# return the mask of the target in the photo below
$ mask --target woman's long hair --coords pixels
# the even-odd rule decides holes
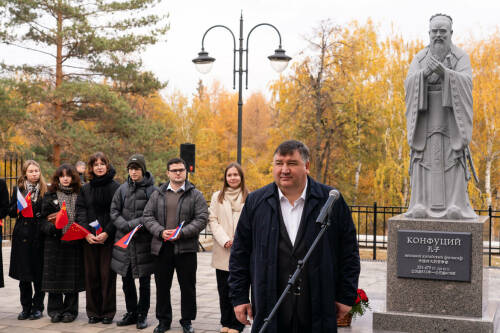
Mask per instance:
[[[81,187],[81,183],[79,175],[76,169],[72,164],[65,163],[57,168],[52,178],[51,186],[49,187],[49,191],[54,192],[58,190],[60,182],[58,179],[64,175],[67,175],[71,177],[71,181],[70,186],[73,190],[74,193],[78,193]]]
[[[40,198],[44,196],[44,195],[47,191],[47,186],[41,171],[40,165],[35,161],[33,160],[26,160],[23,164],[21,171],[21,175],[18,179],[17,184],[18,187],[21,191],[26,189],[27,175],[26,177],[28,167],[32,165],[36,166],[40,171],[40,177],[38,182],[40,183],[39,196]]]
[[[246,198],[248,195],[248,190],[245,184],[244,174],[242,169],[240,165],[235,162],[231,162],[226,168],[224,172],[224,184],[222,189],[219,194],[218,199],[219,203],[223,203],[224,196],[226,191],[230,186],[227,181],[227,174],[228,170],[232,168],[236,168],[240,177],[241,181],[239,186],[242,192],[242,202],[245,202]]]

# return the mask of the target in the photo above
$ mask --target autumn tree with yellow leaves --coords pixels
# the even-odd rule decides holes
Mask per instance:
[[[305,142],[312,150],[311,175],[319,181],[338,187],[350,205],[376,203],[387,206],[407,206],[411,194],[408,174],[409,154],[406,131],[404,82],[411,59],[425,44],[418,40],[408,40],[394,32],[382,38],[375,23],[369,20],[364,23],[354,21],[342,26],[324,20],[309,34],[304,43],[304,52],[295,61],[287,73],[271,84],[269,100],[264,93],[253,93],[246,98],[243,109],[243,130],[242,161],[248,187],[254,190],[272,181],[272,154],[276,146],[285,139],[297,139]],[[106,110],[106,103],[84,103],[79,107],[63,94],[65,88],[60,88],[59,100],[72,104],[72,122],[78,124],[65,134],[70,151],[61,153],[62,160],[73,162],[77,153],[86,154],[99,148],[99,142],[113,136],[106,145],[121,175],[125,175],[126,156],[136,152],[143,152],[158,182],[166,181],[166,160],[179,154],[180,143],[196,143],[196,172],[189,177],[208,199],[222,185],[223,169],[236,158],[237,118],[237,93],[217,83],[207,87],[201,82],[190,97],[176,91],[161,96],[158,91],[141,95],[128,91],[117,94],[121,89],[119,80],[96,83],[97,89],[87,82],[84,96],[98,94],[99,100],[107,100],[127,116],[119,121]],[[469,194],[475,208],[499,207],[500,162],[500,98],[498,90],[500,83],[500,32],[496,31],[486,38],[469,41],[464,47],[470,56],[473,69],[474,127],[471,149],[480,181],[479,185],[469,182]],[[14,118],[21,123],[26,119],[47,121],[54,104],[46,103],[25,107],[18,102],[19,90],[10,88],[7,77],[0,81],[0,106],[10,114],[0,120],[0,143],[5,146],[17,147],[18,133],[9,130]],[[50,143],[54,136],[40,127],[38,140]],[[46,156],[51,152],[36,151],[43,148],[30,146],[31,152]]]
[[[477,207],[487,207],[491,205],[494,209],[498,209],[500,201],[500,97],[499,89],[500,85],[500,32],[498,29],[486,39],[471,42],[468,46],[473,72],[473,94],[474,126],[471,147],[472,153],[480,179],[478,186],[472,189],[473,200]]]

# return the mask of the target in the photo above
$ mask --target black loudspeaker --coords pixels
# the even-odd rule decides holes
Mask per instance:
[[[191,173],[195,173],[195,144],[187,143],[185,143],[180,145],[180,157],[186,162],[187,166],[187,171]]]

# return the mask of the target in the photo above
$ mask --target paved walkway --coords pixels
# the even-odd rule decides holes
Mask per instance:
[[[116,327],[116,319],[120,319],[125,311],[125,304],[123,294],[121,290],[121,278],[117,278],[117,315],[113,324],[109,325],[98,324],[89,326],[85,312],[85,293],[80,293],[80,312],[78,318],[72,323],[66,324],[62,323],[52,324],[45,312],[42,319],[33,321],[29,320],[21,321],[17,320],[17,316],[21,309],[19,299],[18,282],[7,276],[10,253],[10,247],[3,247],[4,275],[6,286],[0,290],[0,332],[17,333],[30,333],[34,332],[51,333],[76,333],[99,333],[116,332],[114,333],[138,331],[134,325],[123,328]],[[197,290],[198,310],[197,319],[192,323],[197,333],[217,333],[220,327],[219,320],[220,316],[215,275],[214,269],[210,266],[211,252],[198,253]],[[359,286],[366,291],[370,300],[372,310],[382,310],[385,306],[385,296],[386,266],[385,262],[362,261],[362,268]],[[354,321],[350,328],[339,328],[340,333],[354,332],[359,333],[381,333],[380,331],[376,332],[371,329],[372,319],[372,314],[370,310],[366,315]],[[180,296],[178,284],[175,277],[172,289],[172,300],[174,320],[170,332],[175,333],[182,333],[178,320],[180,316]],[[490,285],[490,300],[500,302],[500,295],[491,291],[500,290],[500,269],[487,269]],[[151,307],[148,319],[149,327],[141,332],[152,332],[157,323],[154,313],[156,301],[154,279],[152,279]],[[249,333],[249,327],[244,332]]]

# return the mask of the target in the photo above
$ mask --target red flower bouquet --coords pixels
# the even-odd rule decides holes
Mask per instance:
[[[366,311],[366,310],[370,308],[369,305],[369,300],[364,290],[362,289],[358,289],[357,292],[357,297],[355,303],[349,313],[351,313],[354,319],[358,316],[363,316]]]
[[[369,307],[369,300],[364,290],[360,289],[357,289],[357,297],[355,303],[352,307],[350,311],[342,318],[337,320],[337,327],[347,327],[351,325],[352,319],[363,315]]]

